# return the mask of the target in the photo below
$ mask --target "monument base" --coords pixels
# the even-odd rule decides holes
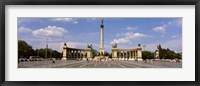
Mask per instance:
[[[112,57],[112,60],[120,60],[116,57]]]
[[[93,60],[100,61],[105,61],[109,60],[109,57],[107,56],[95,56]]]
[[[62,60],[67,60],[67,58],[62,58]]]
[[[81,60],[92,60],[92,57],[86,57]]]
[[[143,59],[141,58],[136,59],[139,61],[143,61]]]

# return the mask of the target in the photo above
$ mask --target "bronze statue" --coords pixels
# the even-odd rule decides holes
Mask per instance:
[[[103,25],[104,18],[103,20],[102,18],[101,25]]]

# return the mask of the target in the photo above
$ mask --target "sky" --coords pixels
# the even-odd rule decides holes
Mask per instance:
[[[48,47],[61,52],[65,42],[67,46],[73,48],[87,48],[87,44],[92,44],[94,49],[99,51],[100,43],[100,30],[101,18],[79,18],[57,17],[53,17],[47,18],[43,17],[39,18],[22,17],[18,17],[18,40],[23,40],[33,47],[33,49],[45,48],[47,39],[48,39]],[[112,48],[112,44],[116,43],[119,48],[136,48],[139,43],[144,50],[155,51],[158,44],[161,44],[162,48],[168,48],[177,52],[182,52],[182,18],[104,18],[104,43],[105,51],[110,52]]]

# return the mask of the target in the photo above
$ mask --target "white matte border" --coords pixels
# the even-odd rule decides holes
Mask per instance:
[[[6,27],[5,25],[6,34],[5,38],[6,43],[5,66],[5,80],[8,81],[195,81],[195,5],[89,5],[55,5],[53,6],[49,5],[43,6],[45,5],[6,5],[5,13],[6,17],[5,19]],[[182,17],[183,31],[182,37],[183,41],[182,43],[183,47],[182,46],[183,54],[183,59],[182,68],[104,68],[76,68],[78,69],[70,68],[37,68],[17,69],[17,26],[17,17]]]

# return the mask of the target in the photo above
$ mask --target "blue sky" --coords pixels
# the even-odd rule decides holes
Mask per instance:
[[[136,48],[137,44],[141,43],[143,50],[155,51],[156,45],[160,44],[164,48],[168,48],[175,51],[180,52],[182,51],[182,18],[104,18],[104,45],[106,51],[111,52],[112,44],[117,43],[119,48]],[[63,44],[66,43],[68,47],[79,48],[86,48],[88,44],[92,44],[94,49],[99,50],[100,38],[100,30],[101,18],[64,18],[66,17],[58,18],[34,18],[18,17],[18,40],[24,40],[30,44],[34,49],[41,48],[45,48],[46,40],[48,37],[48,42],[49,48],[56,49],[54,50],[62,51]]]

